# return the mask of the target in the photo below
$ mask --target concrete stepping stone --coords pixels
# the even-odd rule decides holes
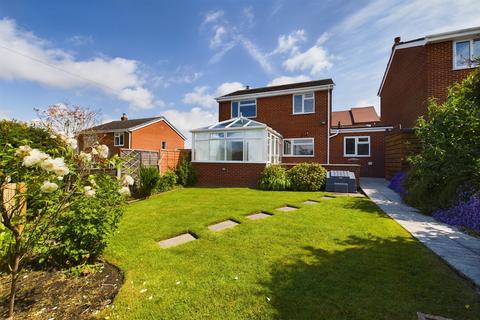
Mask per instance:
[[[298,210],[299,209],[291,206],[286,205],[288,206],[279,207],[281,208],[276,208],[277,211],[287,212],[292,211]]]
[[[319,202],[315,200],[307,200],[302,203],[304,204],[310,205],[314,204],[318,204]]]
[[[248,215],[245,217],[251,220],[257,220],[267,218],[272,216],[272,214],[267,213],[263,212],[259,212],[254,214]]]
[[[336,197],[328,196],[324,196],[320,199],[325,200],[331,200],[335,198]]]
[[[190,233],[186,233],[164,240],[158,242],[159,246],[163,248],[167,248],[172,247],[189,242],[193,241],[197,239],[195,236]]]
[[[225,229],[232,228],[238,225],[239,223],[235,221],[231,220],[227,220],[214,224],[208,226],[208,229],[216,232],[221,231]]]

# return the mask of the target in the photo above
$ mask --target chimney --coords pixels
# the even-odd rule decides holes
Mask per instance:
[[[126,113],[123,113],[121,119],[121,121],[127,121],[128,119],[128,117]]]
[[[248,90],[250,89],[250,86],[248,85],[246,85],[245,89]]]
[[[398,36],[394,38],[394,42],[395,44],[399,44],[401,41],[401,37]]]

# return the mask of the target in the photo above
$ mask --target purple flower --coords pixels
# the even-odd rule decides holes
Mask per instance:
[[[404,181],[407,175],[405,172],[399,171],[394,175],[390,181],[390,184],[387,186],[391,189],[403,196],[404,196],[406,192],[403,183],[404,185]]]
[[[464,227],[475,231],[480,233],[480,195],[474,195],[469,198],[465,200],[460,200],[453,206],[449,208],[445,209],[438,209],[434,211],[432,215],[436,220],[452,225]]]

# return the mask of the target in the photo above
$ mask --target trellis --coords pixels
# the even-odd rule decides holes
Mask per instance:
[[[136,181],[138,178],[138,173],[141,166],[153,166],[158,168],[159,164],[159,152],[157,151],[146,150],[130,149],[120,149],[120,157],[123,161],[121,170],[123,174],[128,174],[132,176]]]

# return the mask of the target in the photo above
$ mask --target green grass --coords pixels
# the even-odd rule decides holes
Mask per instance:
[[[207,189],[193,188],[174,191],[129,205],[121,224],[105,254],[106,259],[120,267],[125,273],[125,282],[114,302],[114,310],[101,315],[117,316],[121,319],[405,319],[415,319],[418,311],[460,319],[480,319],[480,300],[473,288],[392,220],[379,211],[369,199],[340,197],[330,200],[320,200],[323,193],[289,192],[273,192],[248,189]],[[174,248],[162,249],[155,242],[186,231],[194,232],[200,239]],[[241,223],[235,228],[216,233],[207,230],[208,224],[231,218]],[[273,213],[272,217],[255,221],[246,220],[245,215],[261,210]],[[299,206],[299,210],[292,212],[277,212],[273,209],[284,204]],[[306,199],[318,199],[320,203],[313,205],[301,205]]]

